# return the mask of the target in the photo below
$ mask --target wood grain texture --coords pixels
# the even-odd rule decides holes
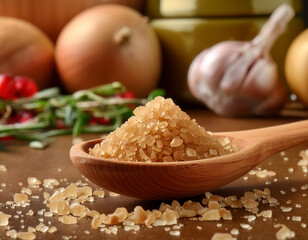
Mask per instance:
[[[277,126],[243,131],[217,133],[216,136],[229,136],[233,143],[239,147],[239,151],[229,155],[212,158],[193,161],[162,163],[132,162],[120,161],[113,159],[106,159],[93,156],[88,153],[88,149],[102,140],[100,139],[84,142],[73,146],[70,151],[70,156],[74,164],[83,175],[97,185],[106,189],[112,191],[129,196],[144,199],[155,199],[160,200],[180,198],[195,196],[217,188],[233,181],[237,179],[252,169],[265,159],[273,154],[291,147],[308,141],[308,120]]]
[[[275,234],[279,229],[273,226],[278,223],[284,224],[297,234],[294,239],[308,239],[307,228],[302,228],[301,223],[308,223],[308,203],[307,198],[308,190],[302,190],[301,187],[308,182],[308,176],[297,163],[301,158],[298,152],[308,149],[308,142],[287,150],[282,154],[276,154],[268,158],[256,167],[276,172],[276,176],[262,178],[248,174],[227,185],[213,191],[212,193],[223,197],[232,196],[241,197],[246,192],[255,189],[269,188],[272,196],[278,200],[281,206],[276,207],[269,207],[269,204],[260,204],[260,210],[273,210],[273,218],[267,219],[258,216],[254,222],[249,222],[244,217],[251,214],[243,208],[235,209],[227,207],[232,213],[233,221],[193,221],[186,218],[178,220],[183,226],[180,230],[180,237],[171,236],[169,232],[165,231],[165,227],[155,227],[151,228],[141,225],[139,232],[125,231],[123,226],[119,226],[117,235],[108,234],[98,229],[91,229],[91,218],[84,218],[73,225],[64,225],[58,221],[57,215],[45,219],[44,223],[49,226],[56,226],[58,231],[52,234],[36,232],[36,239],[52,240],[70,236],[71,239],[86,240],[92,239],[137,240],[143,239],[150,240],[169,240],[175,238],[183,240],[190,240],[211,239],[215,232],[229,232],[234,228],[239,229],[238,239],[276,239]],[[69,151],[72,140],[71,136],[57,136],[49,147],[43,150],[30,149],[26,143],[16,140],[0,141],[6,146],[6,151],[0,153],[0,163],[7,167],[7,172],[0,172],[0,203],[13,200],[13,194],[21,192],[22,187],[28,186],[26,177],[36,177],[42,181],[47,178],[56,178],[60,183],[59,187],[66,188],[69,184],[81,181],[88,184],[93,190],[98,189],[96,185],[84,179],[69,158]],[[272,117],[238,118],[224,118],[205,110],[188,110],[189,115],[197,120],[200,125],[213,132],[245,130],[282,124],[299,120],[298,118]],[[41,199],[31,199],[30,206],[25,208],[13,208],[0,204],[0,210],[12,216],[9,223],[11,228],[20,231],[25,231],[29,226],[34,227],[38,225],[42,216],[36,212],[47,207],[44,202],[43,191],[53,194],[56,189],[42,188],[44,189],[33,189],[33,195],[38,195]],[[140,200],[123,196],[111,197],[106,190],[106,196],[102,198],[95,198],[95,202],[87,203],[88,208],[107,214],[112,213],[119,207],[126,207],[130,213],[138,205],[147,210],[158,209],[162,201],[154,201]],[[81,137],[86,140],[100,138],[100,133],[95,134],[82,134]],[[199,203],[204,196],[204,192],[200,196],[178,201],[182,204],[188,199]],[[6,227],[0,227],[0,233],[1,239],[6,239]],[[247,223],[252,226],[252,230],[242,229],[240,223]],[[291,220],[292,216],[301,216],[302,222],[296,222]],[[293,207],[291,212],[283,212],[279,207]],[[26,214],[31,208],[35,213],[32,217]],[[288,200],[292,200],[292,204],[286,204]],[[301,208],[297,208],[295,204],[301,204]],[[22,211],[22,215],[15,213],[18,211]],[[288,172],[291,167],[295,172]],[[48,221],[52,221],[52,225],[48,225]],[[291,191],[291,187],[298,191]],[[18,214],[19,218],[12,217]],[[171,201],[165,202],[171,204]],[[20,228],[24,225],[24,229]]]
[[[67,22],[68,22],[76,15],[82,11],[88,8],[101,4],[109,3],[113,3],[122,4],[133,8],[139,11],[141,11],[143,7],[143,0],[21,0],[0,0],[0,16],[4,16],[18,18],[25,20],[37,26],[44,32],[55,42],[60,32],[63,28]]]

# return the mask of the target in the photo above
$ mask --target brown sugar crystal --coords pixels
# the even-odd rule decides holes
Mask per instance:
[[[135,116],[132,117],[119,128],[107,136],[100,144],[96,144],[92,149],[88,149],[91,155],[107,158],[112,158],[125,161],[142,162],[168,162],[194,160],[223,155],[235,151],[235,147],[231,143],[229,139],[216,139],[202,127],[198,125],[194,119],[193,120],[175,104],[171,99],[165,99],[162,97],[157,97],[143,106],[136,108],[134,111]]]

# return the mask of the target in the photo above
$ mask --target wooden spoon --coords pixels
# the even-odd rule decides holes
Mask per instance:
[[[89,154],[88,149],[93,147],[97,143],[101,142],[102,139],[93,140],[74,145],[70,151],[70,156],[74,164],[83,175],[94,183],[103,188],[120,194],[143,199],[154,199],[161,200],[183,198],[199,195],[222,186],[235,180],[252,169],[265,159],[273,154],[291,147],[308,141],[308,120],[277,126],[244,131],[218,133],[213,135],[218,137],[227,136],[239,147],[239,151],[228,155],[192,161],[152,163],[146,162],[130,162],[96,157]]]

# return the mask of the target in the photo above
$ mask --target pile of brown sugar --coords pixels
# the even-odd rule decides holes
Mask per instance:
[[[157,97],[143,106],[139,107],[134,110],[134,115],[118,129],[108,135],[100,144],[96,144],[92,149],[89,149],[89,153],[95,156],[107,158],[114,158],[125,161],[140,162],[169,162],[195,160],[213,157],[227,154],[235,151],[235,147],[230,142],[229,138],[224,138],[218,139],[214,137],[202,127],[198,125],[194,119],[193,120],[184,112],[170,99],[165,99],[162,97]]]

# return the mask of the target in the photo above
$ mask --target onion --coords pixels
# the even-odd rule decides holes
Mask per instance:
[[[122,82],[127,89],[133,91],[137,97],[144,97],[157,85],[161,69],[161,53],[158,39],[144,18],[139,13],[132,9],[124,6],[112,4],[97,6],[86,10],[75,17],[63,30],[60,35],[56,45],[56,62],[60,76],[66,89],[70,92],[93,87],[98,85],[117,81]]]
[[[125,5],[141,11],[143,4],[143,0],[21,0],[0,0],[0,15],[5,16],[23,19],[37,26],[48,36],[55,41],[61,31],[67,22],[80,12],[88,8],[99,4],[116,3]]]
[[[285,63],[285,69],[286,79],[289,86],[292,91],[297,95],[300,100],[308,106],[308,29],[304,30],[299,36],[297,36],[290,46],[287,52]]]
[[[51,85],[52,75],[54,68],[54,48],[50,39],[46,36],[36,27],[31,24],[24,21],[12,18],[0,17],[0,44],[1,48],[0,55],[0,73],[8,73],[14,75],[24,75],[30,77],[38,84],[39,88],[44,88]]]

